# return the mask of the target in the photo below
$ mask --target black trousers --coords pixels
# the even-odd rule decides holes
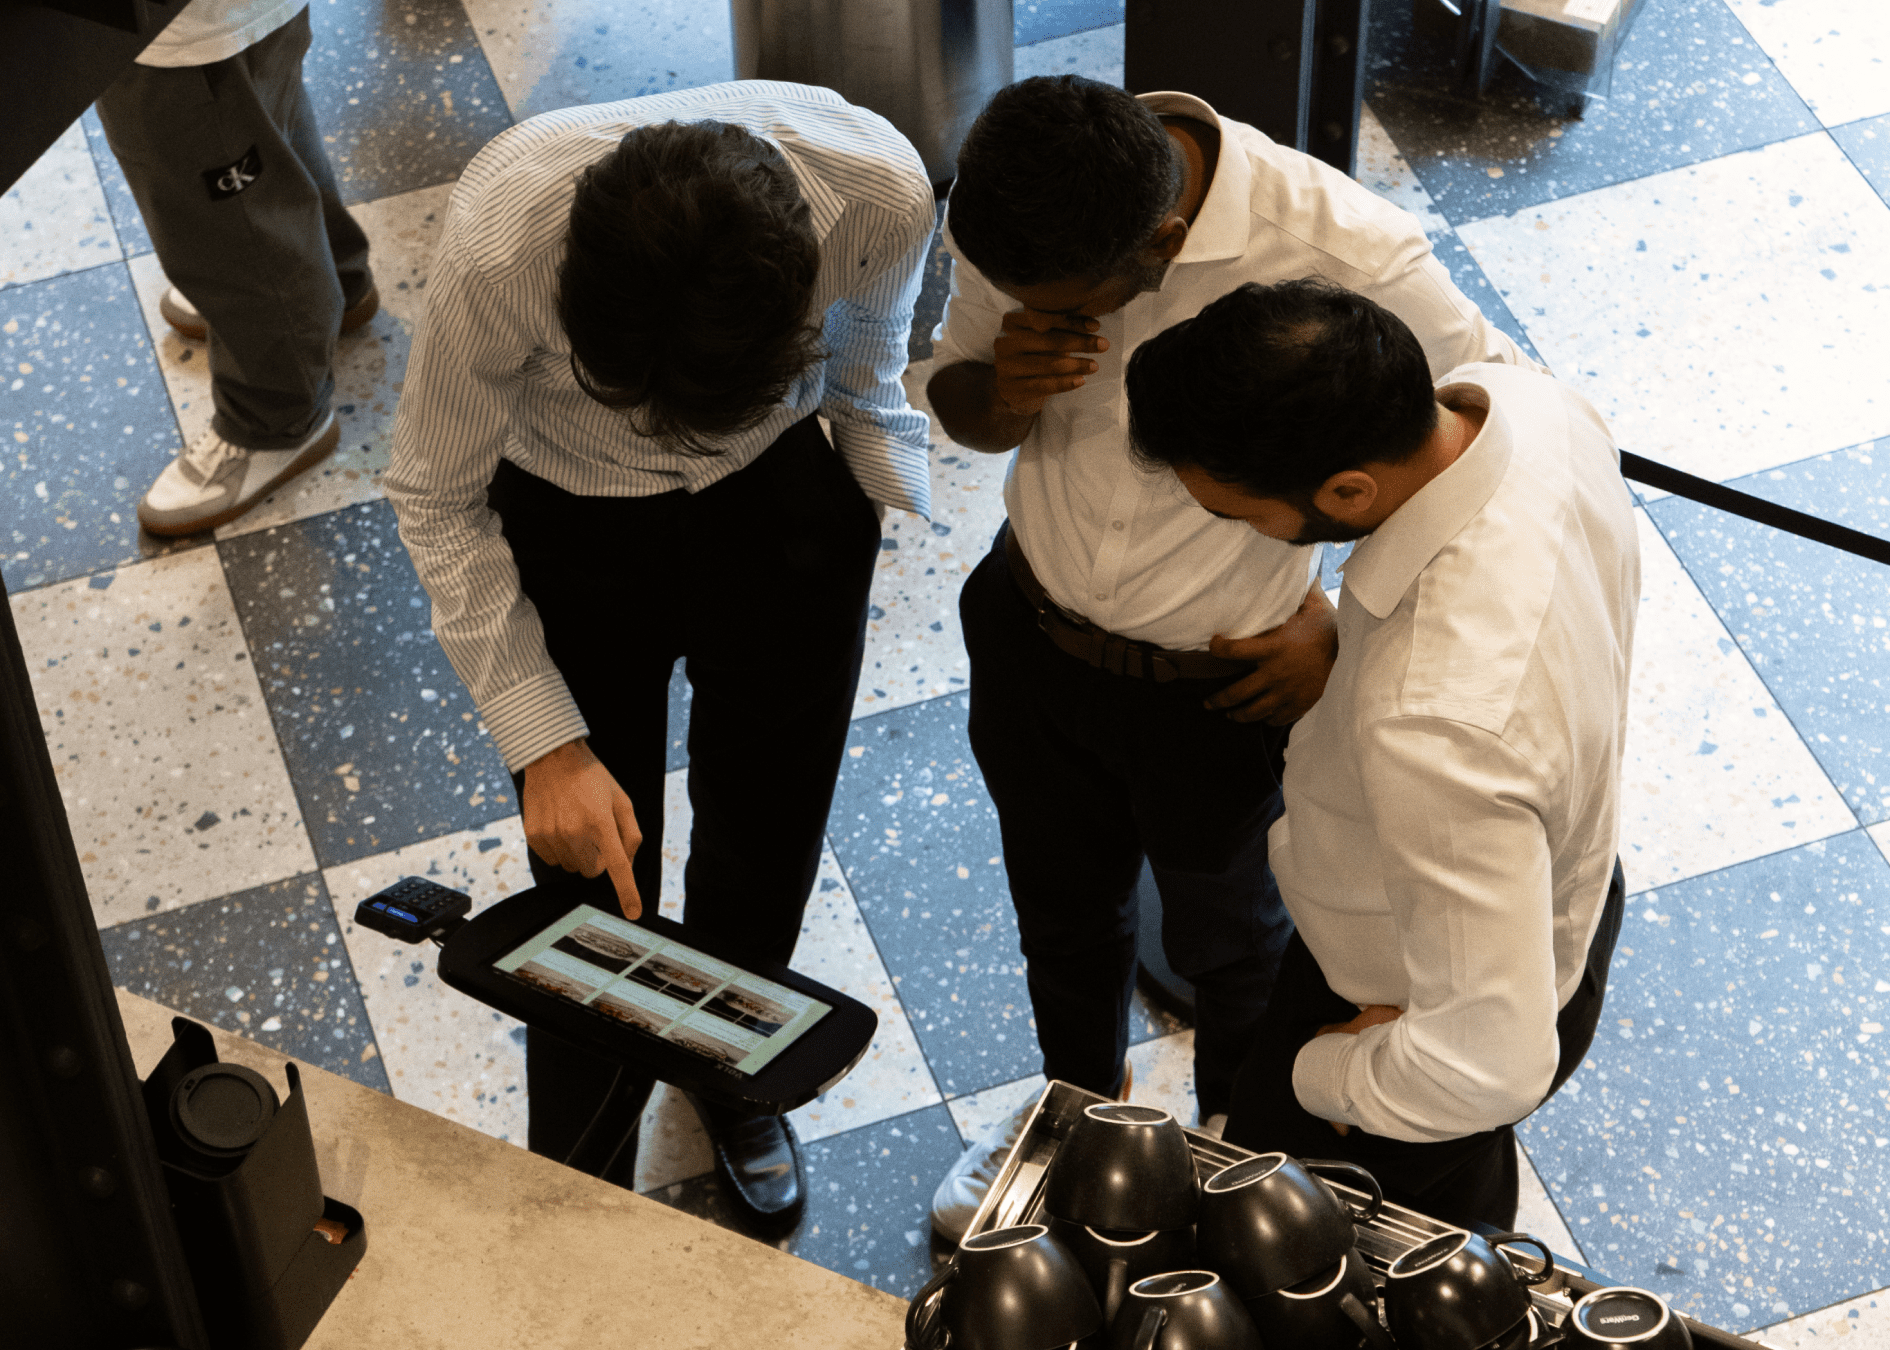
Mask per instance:
[[[1344,1137],[1300,1106],[1291,1084],[1297,1051],[1324,1025],[1352,1020],[1359,1008],[1333,991],[1304,941],[1295,932],[1281,966],[1273,1004],[1236,1085],[1225,1140],[1256,1151],[1280,1151],[1296,1157],[1343,1159],[1362,1165],[1378,1179],[1388,1199],[1460,1227],[1478,1221],[1506,1230],[1514,1227],[1519,1179],[1513,1124],[1442,1142],[1408,1142],[1370,1135],[1355,1127]],[[1608,974],[1625,907],[1625,877],[1617,861],[1580,985],[1558,1016],[1559,1063],[1544,1102],[1571,1077],[1589,1050],[1602,1010]]]
[[[661,871],[668,684],[678,657],[692,685],[688,782],[693,815],[683,923],[735,960],[790,961],[817,866],[862,658],[868,592],[881,537],[876,511],[811,416],[789,429],[756,461],[701,492],[624,498],[576,496],[505,462],[488,489],[528,597],[543,620],[547,645],[590,728],[589,746],[630,796],[644,838],[632,866],[645,907],[657,905]],[[615,1067],[532,1029],[527,1042],[531,1150],[560,1158],[568,1153],[615,1077]],[[608,875],[585,879],[531,856],[533,880],[614,913],[618,905]]]
[[[98,99],[99,118],[145,220],[166,276],[204,315],[210,327],[209,350],[215,431],[232,443],[260,451],[293,446],[328,412],[333,386],[331,367],[342,313],[369,292],[368,240],[344,206],[302,78],[302,62],[311,41],[307,9],[271,34],[226,60],[191,68],[130,65]],[[249,184],[232,195],[216,191],[217,171],[241,163]]]
[[[1285,729],[1234,722],[1202,705],[1225,681],[1179,680],[1162,685],[1094,669],[1050,644],[1013,581],[1000,546],[986,556],[965,583],[959,606],[971,665],[969,736],[999,816],[1005,861],[1046,1075],[1110,1096],[1120,1089],[1136,964],[1137,908],[1133,890],[1146,854],[1163,899],[1163,946],[1173,968],[1196,988],[1195,1080],[1202,1116],[1226,1110],[1237,1070],[1258,1028],[1291,926],[1265,863],[1266,829],[1278,812],[1277,764]]]

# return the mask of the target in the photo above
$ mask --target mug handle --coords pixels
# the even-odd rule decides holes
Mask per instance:
[[[1128,1263],[1125,1258],[1115,1257],[1110,1260],[1105,1277],[1102,1303],[1105,1328],[1112,1324],[1125,1296],[1128,1283]]]
[[[1554,1255],[1542,1240],[1528,1233],[1512,1232],[1489,1235],[1485,1240],[1494,1248],[1509,1245],[1527,1245],[1536,1248],[1542,1255],[1543,1265],[1541,1270],[1532,1274],[1527,1274],[1511,1262],[1511,1268],[1521,1283],[1532,1286],[1544,1283],[1553,1276],[1555,1268]]]
[[[945,1343],[945,1334],[942,1326],[943,1292],[958,1272],[958,1263],[955,1257],[915,1294],[909,1303],[905,1321],[905,1350],[940,1350]]]
[[[1132,1346],[1132,1350],[1153,1350],[1156,1339],[1165,1324],[1166,1318],[1166,1309],[1159,1307],[1152,1307],[1147,1309],[1137,1330]]]
[[[1373,1350],[1393,1350],[1393,1343],[1388,1333],[1371,1308],[1367,1308],[1355,1294],[1348,1290],[1343,1294],[1339,1305],[1342,1312],[1355,1326]]]
[[[1378,1217],[1383,1207],[1384,1198],[1381,1186],[1373,1175],[1363,1167],[1347,1161],[1333,1160],[1301,1159],[1301,1165],[1311,1172],[1332,1171],[1341,1171],[1363,1182],[1363,1188],[1370,1192],[1372,1198],[1363,1211],[1350,1211],[1350,1205],[1346,1206],[1355,1224],[1365,1224]]]

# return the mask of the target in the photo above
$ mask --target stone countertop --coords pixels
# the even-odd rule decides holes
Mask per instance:
[[[699,1350],[759,1346],[775,1350],[887,1350],[902,1343],[904,1304],[900,1299],[298,1061],[326,1194],[360,1209],[368,1224],[368,1252],[307,1343],[314,1350],[400,1345],[404,1349],[565,1350],[577,1345]],[[119,1003],[137,1070],[146,1075],[171,1043],[170,1009],[119,990]],[[286,1097],[285,1055],[212,1028],[220,1057],[263,1073]]]

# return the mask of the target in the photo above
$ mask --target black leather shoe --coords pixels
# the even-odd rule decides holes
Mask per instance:
[[[716,1170],[741,1214],[758,1230],[774,1235],[784,1234],[797,1224],[804,1206],[806,1188],[798,1143],[790,1123],[784,1117],[747,1115],[691,1095],[690,1100],[704,1124],[712,1144]]]

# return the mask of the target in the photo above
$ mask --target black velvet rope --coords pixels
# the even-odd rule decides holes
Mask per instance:
[[[1761,499],[1623,451],[1621,455],[1621,472],[1625,478],[1684,497],[1725,512],[1883,564],[1890,565],[1890,541]]]

